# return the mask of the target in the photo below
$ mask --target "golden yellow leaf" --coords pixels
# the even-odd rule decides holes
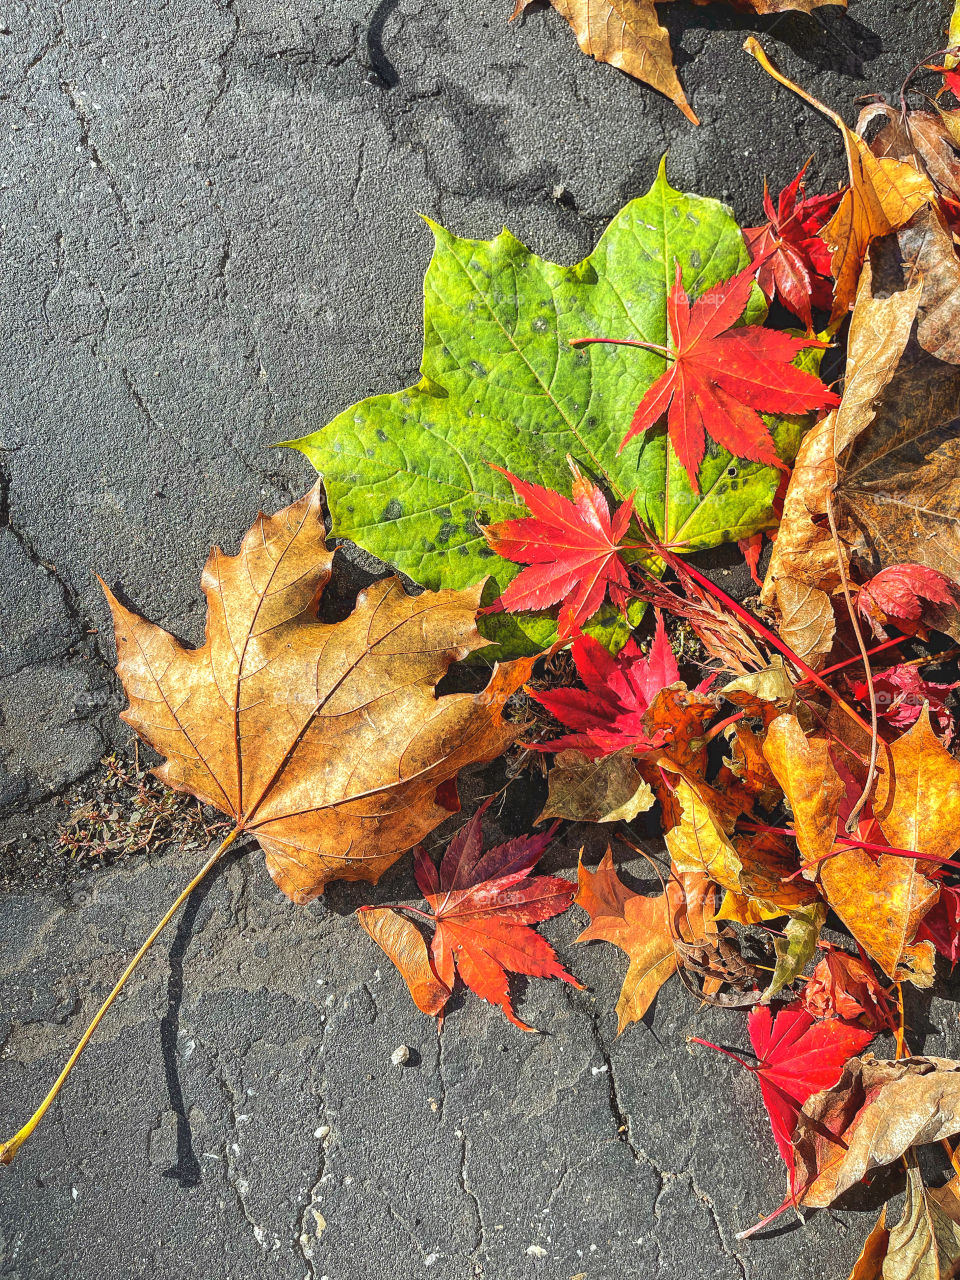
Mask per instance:
[[[890,845],[948,859],[960,848],[960,762],[950,754],[932,729],[928,709],[925,705],[919,717],[909,729],[883,751],[873,801],[874,813]]]
[[[911,980],[917,985],[929,986],[933,979],[934,948],[931,942],[912,943],[918,924],[938,899],[940,889],[919,872],[915,861],[892,855],[882,855],[875,863],[867,851],[857,848],[845,848],[820,864],[821,887],[828,903],[887,976],[894,981]]]
[[[804,861],[816,863],[832,850],[836,836],[839,805],[844,793],[844,787],[832,763],[827,739],[805,735],[796,716],[788,713],[777,716],[769,725],[763,747],[763,754],[781,787],[793,812],[797,843]]]
[[[678,775],[673,795],[676,802],[678,818],[677,823],[665,830],[665,839],[673,862],[681,872],[702,872],[723,888],[739,892],[742,863],[725,829],[725,821],[713,790],[705,783],[695,784]]]
[[[726,890],[720,909],[716,913],[714,919],[733,922],[745,925],[752,925],[780,917],[785,914],[784,909],[762,900],[739,894],[731,890]]]

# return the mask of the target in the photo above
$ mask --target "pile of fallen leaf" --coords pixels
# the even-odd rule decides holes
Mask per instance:
[[[323,482],[279,515],[259,517],[234,557],[214,549],[202,577],[208,608],[205,644],[192,650],[109,595],[129,724],[164,758],[157,777],[228,816],[231,829],[137,954],[33,1119],[0,1150],[8,1162],[36,1125],[134,965],[191,890],[238,837],[256,838],[273,879],[295,902],[309,901],[333,879],[374,881],[410,848],[425,906],[367,904],[357,919],[399,969],[419,1009],[440,1019],[458,980],[527,1032],[512,1003],[509,974],[576,980],[534,926],[576,905],[590,917],[579,940],[607,940],[630,957],[617,1011],[620,1031],[642,1017],[674,972],[696,1000],[746,1009],[752,1059],[724,1051],[756,1076],[788,1174],[782,1207],[825,1207],[879,1166],[904,1161],[908,1195],[900,1222],[874,1228],[853,1278],[955,1275],[960,1267],[960,1178],[931,1191],[920,1176],[915,1148],[949,1141],[960,1133],[960,1062],[910,1056],[905,991],[934,985],[938,953],[950,965],[960,957],[960,778],[952,711],[960,620],[960,108],[960,76],[947,60],[933,68],[944,84],[921,108],[868,104],[855,131],[809,97],[843,132],[851,183],[836,193],[808,194],[803,169],[755,227],[742,229],[722,204],[672,189],[662,167],[650,192],[621,211],[586,262],[566,268],[539,259],[506,232],[490,242],[462,240],[439,227],[427,279],[422,379],[414,388],[362,401],[297,446],[315,463]],[[485,850],[480,806],[435,864],[419,843],[458,808],[457,774],[511,748],[511,776],[531,764],[548,767],[548,801],[532,833]],[[659,896],[637,895],[618,878],[611,852],[573,883],[534,871],[561,822],[605,824],[630,845],[628,824],[644,812],[657,820],[669,862]],[[334,553],[326,544],[324,500],[335,532],[393,563],[425,588],[410,595],[395,576],[367,587],[343,622],[317,620]],[[737,540],[762,590],[753,609],[730,598],[692,564],[689,553]],[[694,634],[701,670],[685,684],[670,635]],[[819,362],[829,345],[845,345],[846,368],[837,390],[820,381]],[[475,692],[437,692],[453,665],[473,663]],[[765,323],[774,299],[800,322],[792,331]],[[879,1060],[867,1048],[880,1032],[892,1033],[896,1058]],[[764,537],[773,541],[764,579],[758,577]]]

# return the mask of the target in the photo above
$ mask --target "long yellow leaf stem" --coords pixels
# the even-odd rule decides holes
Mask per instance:
[[[13,1137],[0,1145],[0,1164],[10,1164],[23,1144],[31,1135],[56,1098],[100,1022],[150,947],[186,900],[242,832],[242,827],[236,827],[223,841],[181,892],[151,932],[128,965],[87,1028],[48,1094],[32,1116]]]

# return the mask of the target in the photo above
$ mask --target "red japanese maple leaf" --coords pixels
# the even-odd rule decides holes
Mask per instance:
[[[840,1077],[845,1062],[873,1039],[873,1031],[849,1025],[835,1018],[817,1022],[808,1011],[796,1005],[783,1009],[774,1019],[769,1007],[761,1004],[747,1018],[750,1041],[759,1062],[752,1065],[730,1051],[698,1038],[693,1041],[715,1049],[734,1059],[757,1077],[778,1149],[788,1168],[793,1168],[792,1141],[798,1112],[810,1096],[834,1085]]]
[[[694,493],[698,492],[697,473],[705,452],[707,435],[737,456],[784,468],[768,429],[759,412],[799,414],[839,404],[839,397],[812,374],[794,368],[791,362],[804,347],[826,344],[754,325],[732,327],[746,308],[758,263],[706,291],[691,304],[682,288],[681,269],[677,262],[675,284],[667,299],[667,315],[673,346],[672,351],[644,341],[628,339],[576,339],[574,346],[606,341],[658,351],[672,364],[648,389],[637,408],[620,450],[635,436],[653,427],[666,412],[670,443],[688,474]]]
[[[661,689],[680,681],[679,671],[667,637],[662,617],[658,613],[654,640],[646,658],[632,639],[614,658],[596,639],[579,634],[572,644],[572,655],[578,674],[587,689],[564,688],[531,695],[561,722],[578,732],[535,746],[539,751],[558,751],[568,748],[578,749],[592,759],[629,747],[651,749],[663,743],[663,733],[651,738],[644,724],[644,714]]]
[[[872,677],[878,716],[893,728],[906,729],[918,719],[925,702],[929,705],[931,720],[946,745],[951,744],[954,728],[953,716],[945,701],[945,696],[960,686],[959,682],[949,683],[936,683],[923,678],[914,664],[903,663],[875,673]],[[854,697],[859,701],[866,701],[869,687],[865,679],[850,681]]]
[[[831,253],[818,233],[833,214],[841,198],[841,192],[807,197],[804,188],[804,177],[809,160],[793,181],[780,192],[776,209],[764,182],[764,208],[769,221],[761,226],[744,228],[743,235],[755,261],[761,262],[755,279],[769,300],[776,297],[813,332],[812,307],[829,310],[832,302]]]
[[[922,919],[918,927],[915,937],[916,942],[927,940],[931,941],[938,952],[944,955],[954,966],[960,958],[960,887],[952,885],[941,885],[939,899]],[[938,873],[927,871],[927,875],[935,879]]]
[[[756,533],[744,539],[739,540],[737,545],[743,556],[753,581],[758,587],[763,587],[763,580],[759,575],[758,569],[763,547],[763,533]]]
[[[521,480],[499,466],[492,467],[505,476],[529,509],[532,516],[487,526],[482,530],[491,549],[504,558],[527,566],[485,612],[539,610],[561,603],[559,629],[562,639],[597,612],[607,593],[615,605],[625,608],[629,583],[627,569],[618,552],[630,548],[622,543],[633,514],[632,498],[627,498],[611,516],[607,500],[599,487],[583,477],[573,460],[567,457],[573,475],[572,500],[539,485]]]
[[[949,578],[934,569],[911,563],[901,563],[884,568],[860,588],[857,595],[857,607],[860,613],[870,621],[876,633],[883,639],[888,637],[883,625],[890,621],[902,631],[911,634],[923,630],[924,623],[937,628],[944,609],[951,612],[960,608],[960,587]]]
[[[507,972],[561,979],[579,988],[580,984],[564,969],[550,944],[529,926],[567,910],[577,886],[562,878],[547,876],[527,877],[556,832],[559,822],[542,834],[517,838],[483,852],[480,809],[450,842],[438,869],[421,846],[415,853],[415,877],[432,913],[434,932],[431,944],[431,960],[438,979],[452,990],[456,970],[467,986],[484,1000],[500,1006],[509,1020],[523,1031],[535,1030],[517,1018],[511,1004]]]

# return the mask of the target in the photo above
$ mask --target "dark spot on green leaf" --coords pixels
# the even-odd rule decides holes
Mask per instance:
[[[383,520],[392,521],[400,519],[403,514],[403,509],[401,503],[395,499],[391,499],[388,503],[383,512],[381,517]]]
[[[487,370],[478,360],[470,360],[470,367],[477,376],[483,377],[487,376]]]
[[[388,438],[386,433],[380,428],[376,428],[376,433],[377,439],[381,442],[387,442]]]
[[[440,544],[444,544],[448,543],[451,537],[458,532],[456,525],[448,521],[444,521],[441,525],[437,533],[437,540]]]

